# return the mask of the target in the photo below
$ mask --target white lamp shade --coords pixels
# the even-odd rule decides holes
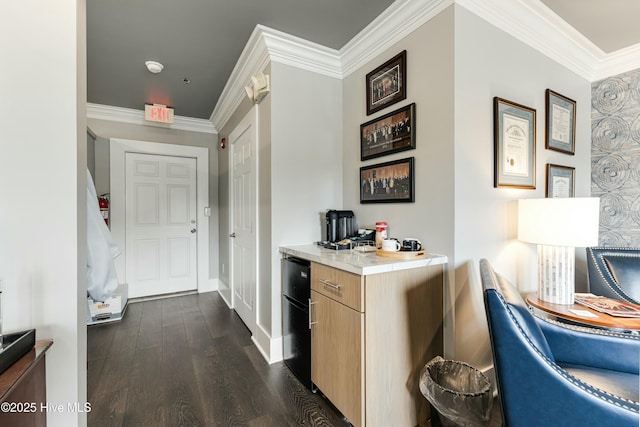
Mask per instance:
[[[547,245],[577,247],[583,247],[594,246],[598,244],[599,223],[599,198],[546,198],[542,199],[523,199],[518,201],[518,239],[525,242]]]

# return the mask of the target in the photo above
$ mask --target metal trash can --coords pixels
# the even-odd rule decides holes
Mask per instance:
[[[452,360],[446,360],[441,357],[437,356],[425,365],[422,371],[420,379],[420,390],[424,396],[438,412],[442,425],[446,427],[455,426],[466,426],[470,427],[485,426],[489,425],[493,400],[493,395],[491,385],[488,379],[482,372],[466,363]]]

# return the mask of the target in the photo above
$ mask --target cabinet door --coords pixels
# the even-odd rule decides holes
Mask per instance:
[[[355,427],[363,426],[364,405],[363,398],[364,387],[363,363],[363,346],[364,314],[360,313],[317,292],[312,290],[311,295],[312,301],[311,312],[313,324],[312,329],[312,381]]]

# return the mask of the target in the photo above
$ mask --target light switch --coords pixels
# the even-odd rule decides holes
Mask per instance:
[[[211,208],[209,207],[205,207],[204,210],[204,215],[208,217],[212,216],[211,215]]]

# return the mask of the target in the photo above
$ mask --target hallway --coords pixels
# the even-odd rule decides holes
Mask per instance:
[[[123,320],[118,323],[88,327],[88,401],[93,405],[88,417],[89,426],[292,426],[299,425],[322,426],[348,426],[339,413],[319,395],[312,394],[296,380],[282,362],[268,365],[251,340],[249,332],[234,311],[230,310],[216,292],[133,303],[129,306]]]

